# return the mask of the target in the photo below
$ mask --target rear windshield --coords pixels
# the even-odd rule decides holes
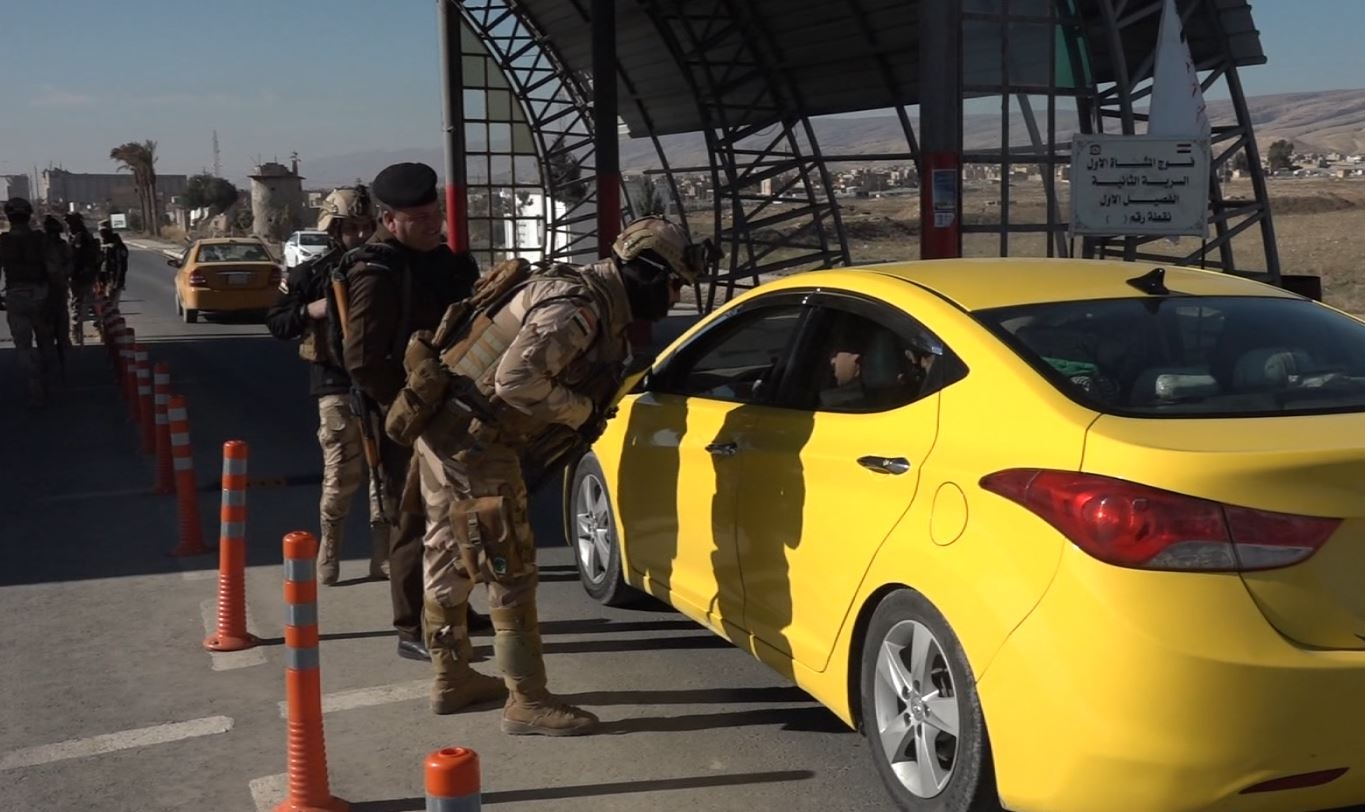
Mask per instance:
[[[328,236],[323,233],[301,233],[299,237],[299,244],[303,246],[326,246],[328,243]]]
[[[1135,416],[1228,417],[1365,411],[1365,324],[1308,300],[1261,297],[1154,297],[1050,303],[978,311],[974,315],[1067,395],[1096,411]]]
[[[220,244],[209,244],[201,246],[196,260],[201,263],[236,262],[267,262],[272,260],[263,246],[249,243],[224,243]]]

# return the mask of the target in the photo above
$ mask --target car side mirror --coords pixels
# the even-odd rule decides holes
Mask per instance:
[[[180,261],[175,258],[169,258],[166,260],[166,264],[171,267],[176,268],[180,267]]]

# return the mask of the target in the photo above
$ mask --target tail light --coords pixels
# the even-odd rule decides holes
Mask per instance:
[[[1157,489],[1124,480],[1075,472],[1034,469],[1009,469],[983,477],[981,487],[1018,503],[1045,520],[1090,556],[1109,564],[1137,569],[1191,571],[1245,571],[1277,568],[1297,564],[1311,557],[1340,525],[1341,519],[1312,517],[1253,510]]]
[[[207,287],[207,282],[205,276],[200,272],[195,272],[189,273],[188,280],[188,285],[195,287]]]

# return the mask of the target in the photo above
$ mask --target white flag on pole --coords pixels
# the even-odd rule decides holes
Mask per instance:
[[[1179,136],[1194,138],[1209,138],[1211,132],[1199,78],[1186,41],[1175,0],[1164,0],[1154,66],[1151,102],[1149,110],[1148,133],[1152,135]]]

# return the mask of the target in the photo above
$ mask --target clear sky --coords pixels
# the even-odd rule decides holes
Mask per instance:
[[[257,157],[284,159],[297,150],[303,160],[374,149],[436,146],[441,135],[435,2],[422,0],[2,0],[0,14],[0,173],[22,173],[54,163],[75,171],[113,171],[109,149],[128,140],[155,139],[159,145],[159,168],[166,172],[194,172],[212,165],[211,132],[217,128],[225,176],[243,177]],[[1365,87],[1365,0],[1250,0],[1269,63],[1242,72],[1248,95]]]

